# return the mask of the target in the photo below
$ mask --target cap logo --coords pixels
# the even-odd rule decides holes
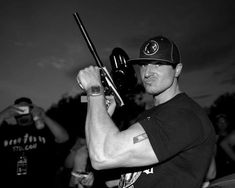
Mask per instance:
[[[155,40],[151,40],[145,45],[144,50],[144,54],[148,56],[153,55],[159,50],[159,45]]]

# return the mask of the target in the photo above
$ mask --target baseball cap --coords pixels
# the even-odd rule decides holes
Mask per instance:
[[[129,63],[134,64],[140,65],[149,64],[154,64],[171,65],[176,66],[179,62],[180,64],[180,53],[178,48],[173,41],[163,36],[157,36],[151,38],[144,42],[140,49],[140,51],[139,58],[132,59],[128,60]]]
[[[24,102],[30,105],[31,103],[32,105],[32,100],[30,98],[24,97],[22,97],[17,99],[14,101],[14,105],[15,103],[16,105],[21,103]]]

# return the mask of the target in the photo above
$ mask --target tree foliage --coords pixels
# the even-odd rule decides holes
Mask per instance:
[[[235,128],[235,93],[225,93],[217,98],[213,103],[209,109],[209,116],[213,123],[215,123],[216,117],[217,115],[222,114],[226,115],[227,118],[229,123]]]

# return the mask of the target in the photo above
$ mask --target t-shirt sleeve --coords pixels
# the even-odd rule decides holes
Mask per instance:
[[[182,110],[172,110],[166,112],[162,111],[161,113],[153,113],[149,116],[139,121],[145,130],[147,134],[153,149],[159,161],[163,161],[168,159],[179,153],[192,147],[198,142],[202,134],[202,129],[200,121],[193,113],[188,111]]]

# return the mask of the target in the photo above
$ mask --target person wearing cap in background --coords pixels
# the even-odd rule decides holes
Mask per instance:
[[[70,138],[66,130],[56,122],[46,115],[45,111],[41,108],[32,103],[31,99],[24,97],[16,99],[14,105],[11,105],[2,111],[0,113],[0,183],[1,183],[0,187],[5,188],[11,188],[15,187],[20,188],[31,188],[52,187],[54,182],[57,159],[55,157],[61,143],[64,143]]]
[[[77,79],[86,92],[88,97],[88,104],[86,124],[86,136],[89,153],[93,167],[98,170],[102,169],[117,168],[125,168],[125,172],[121,177],[119,183],[120,188],[191,188],[197,188],[202,187],[205,178],[213,155],[216,139],[214,129],[207,115],[201,107],[195,102],[184,92],[179,88],[179,77],[182,71],[183,64],[180,60],[180,54],[179,50],[173,41],[163,36],[159,36],[148,39],[141,47],[139,59],[130,59],[128,63],[139,66],[141,79],[146,92],[153,96],[153,107],[140,114],[136,122],[125,130],[120,131],[114,123],[111,118],[116,106],[115,98],[110,99],[111,105],[107,108],[103,88],[100,80],[99,67],[91,66],[79,71]]]

